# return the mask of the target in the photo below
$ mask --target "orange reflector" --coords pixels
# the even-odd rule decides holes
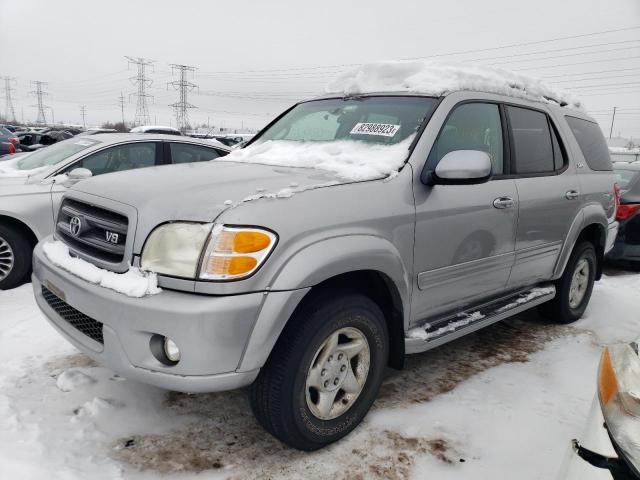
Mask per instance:
[[[227,273],[231,275],[236,275],[245,273],[250,271],[254,269],[257,265],[257,261],[255,258],[246,256],[240,256],[238,257],[232,257],[228,265]]]
[[[612,398],[618,393],[618,388],[616,376],[611,360],[608,348],[605,348],[601,359],[599,377],[598,381],[601,401],[603,406],[607,405]]]
[[[269,236],[264,233],[256,231],[242,231],[235,234],[233,245],[234,252],[239,253],[252,253],[261,251],[268,247],[271,242]]]

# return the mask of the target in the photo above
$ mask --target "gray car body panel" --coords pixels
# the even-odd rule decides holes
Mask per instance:
[[[226,162],[146,169],[83,181],[69,190],[66,196],[137,216],[130,230],[126,260],[139,263],[147,237],[158,226],[166,222],[195,221],[268,228],[278,234],[278,243],[263,266],[249,278],[233,281],[199,281],[159,276],[160,287],[198,293],[192,298],[233,298],[240,303],[251,295],[264,295],[264,300],[244,331],[236,372],[253,372],[262,367],[293,311],[311,288],[342,273],[364,270],[379,272],[393,286],[402,305],[404,330],[434,317],[464,309],[495,294],[560,277],[579,232],[590,223],[603,226],[609,244],[616,231],[615,211],[606,195],[612,191],[614,173],[590,171],[563,117],[567,114],[587,118],[583,113],[543,103],[492,94],[467,91],[444,95],[404,166],[395,177],[351,183],[319,170]],[[472,100],[507,103],[541,110],[551,116],[568,154],[568,166],[562,173],[540,177],[507,177],[470,185],[424,185],[421,180],[422,169],[446,117],[458,103]],[[140,307],[140,321],[162,331],[172,319],[154,318],[157,311]],[[68,282],[70,304],[84,293],[93,296],[95,287],[82,288],[82,282]],[[514,199],[514,207],[500,210],[493,207],[493,199],[507,195]],[[459,252],[472,243],[480,246],[481,257],[468,259]],[[102,308],[90,308],[98,320],[111,319],[107,301]],[[60,270],[50,266],[43,270],[55,285]],[[278,198],[277,193],[288,187],[298,191],[292,197]],[[576,189],[580,194],[576,200],[566,199],[565,192]],[[230,373],[212,365],[210,374]],[[123,271],[125,262],[108,268]],[[192,314],[187,306],[182,315],[186,318]],[[185,390],[186,381],[174,387]],[[126,303],[146,302],[146,298]],[[49,264],[44,256],[38,261]]]

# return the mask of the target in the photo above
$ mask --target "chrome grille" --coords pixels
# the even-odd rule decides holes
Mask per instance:
[[[64,199],[59,212],[56,228],[56,235],[74,250],[105,262],[116,263],[122,262],[124,257],[128,227],[128,218],[122,214],[71,199]]]

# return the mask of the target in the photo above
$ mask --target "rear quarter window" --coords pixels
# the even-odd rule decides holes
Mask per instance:
[[[575,138],[588,165],[591,170],[600,171],[611,171],[613,168],[605,138],[597,123],[574,117],[566,116],[566,120]]]

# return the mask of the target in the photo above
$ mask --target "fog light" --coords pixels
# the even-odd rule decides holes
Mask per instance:
[[[177,345],[174,341],[167,337],[164,337],[164,352],[167,358],[172,362],[177,363],[180,359],[180,351]]]

